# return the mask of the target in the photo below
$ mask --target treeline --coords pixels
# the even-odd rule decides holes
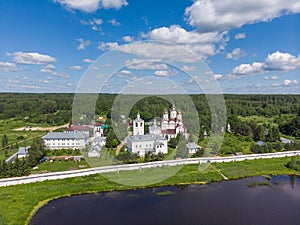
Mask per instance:
[[[251,116],[254,115],[261,116],[270,117],[283,114],[298,114],[300,107],[300,95],[225,95],[226,106],[227,108],[227,113],[231,115]]]
[[[17,118],[22,119],[27,118],[28,121],[38,123],[61,124],[71,122],[73,101],[74,94],[61,93],[53,94],[36,94],[14,93],[0,93],[0,119]],[[300,110],[300,95],[224,95],[226,106],[226,111],[228,116],[232,115],[249,116],[254,115],[268,117],[279,116],[283,114],[297,114]],[[144,121],[149,121],[154,117],[161,117],[164,109],[169,109],[173,103],[183,110],[189,111],[186,98],[182,97],[174,96],[173,100],[168,101],[168,98],[152,96],[140,99],[137,98],[137,102],[132,107],[130,111],[130,118],[134,119],[139,110]],[[190,95],[189,97],[192,101],[204,126],[210,127],[211,121],[211,114],[206,95]],[[111,110],[117,95],[113,94],[100,94],[97,98],[95,110],[91,108],[92,114],[96,114],[111,117]],[[87,99],[97,94],[85,94]],[[120,103],[128,104],[125,97]],[[128,97],[132,99],[133,96]]]

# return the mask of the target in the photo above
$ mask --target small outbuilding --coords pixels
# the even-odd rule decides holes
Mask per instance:
[[[25,147],[19,147],[18,152],[17,151],[18,158],[24,158],[28,156],[28,149],[31,147],[29,146]]]
[[[186,145],[187,149],[188,147],[189,153],[189,154],[193,154],[197,152],[197,151],[202,149],[202,147],[198,145],[194,142],[192,142],[187,144]]]

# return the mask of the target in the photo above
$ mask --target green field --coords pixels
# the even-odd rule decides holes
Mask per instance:
[[[18,151],[18,146],[29,146],[34,138],[40,137],[46,134],[48,132],[44,131],[18,131],[14,130],[17,128],[24,127],[33,127],[38,126],[42,127],[46,125],[44,124],[35,124],[14,119],[11,119],[7,120],[0,120],[0,137],[1,139],[4,134],[8,136],[8,143],[9,147],[5,150],[0,145],[0,159],[1,161],[7,158]]]
[[[101,174],[89,176],[52,181],[47,181],[39,183],[34,183],[0,188],[0,224],[11,224],[9,225],[25,224],[28,220],[33,212],[48,201],[48,200],[63,196],[68,196],[74,194],[99,192],[100,191],[122,190],[139,188],[113,182],[105,178]],[[199,171],[198,165],[191,165],[173,169],[181,169],[174,175],[159,183],[150,186],[172,185],[181,184],[197,183],[199,184],[223,180],[223,178],[220,173],[231,179],[260,175],[268,175],[291,174],[300,175],[300,173],[293,170],[287,169],[284,165],[292,159],[290,158],[282,158],[278,159],[269,159],[238,162],[212,164],[204,171]],[[147,170],[125,171],[123,172],[110,174],[111,177],[121,177],[128,179],[147,179],[149,174],[153,173],[154,168]],[[167,168],[158,168],[158,172],[165,169]]]
[[[38,169],[32,169],[32,174],[39,173],[51,172],[55,172],[64,171],[81,169],[90,168],[89,164],[84,160],[82,160],[78,162],[76,162],[72,160],[60,160],[62,161],[56,160],[51,163],[50,161],[46,161],[41,163],[38,165]]]

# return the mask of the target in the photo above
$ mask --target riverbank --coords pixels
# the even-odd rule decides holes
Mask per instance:
[[[5,187],[0,188],[0,224],[27,224],[30,218],[39,208],[50,200],[64,196],[87,193],[92,193],[104,191],[109,191],[124,190],[142,188],[147,188],[153,186],[161,186],[194,184],[204,184],[212,182],[225,180],[220,173],[225,175],[228,179],[235,179],[260,175],[279,175],[283,174],[290,175],[300,175],[299,172],[284,167],[292,158],[267,159],[263,159],[247,161],[222,163],[216,163],[212,164],[204,171],[199,171],[198,165],[187,165],[180,169],[180,171],[173,176],[157,184],[144,187],[133,187],[115,183],[107,179],[100,174],[83,177],[71,178],[53,181],[49,181]],[[122,173],[127,173],[129,177],[139,178],[141,179],[145,178],[143,171],[123,171]]]

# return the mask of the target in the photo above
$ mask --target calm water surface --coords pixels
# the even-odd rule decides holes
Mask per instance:
[[[183,187],[176,186],[160,188],[152,188],[140,190],[127,191],[80,195],[76,196],[61,198],[50,202],[36,213],[30,222],[31,225],[95,225],[109,225],[116,224],[129,225],[133,224],[140,225],[168,225],[200,225],[213,224],[220,225],[299,225],[300,223],[300,178],[285,176],[274,177],[269,181],[262,177],[257,177],[231,181],[226,181],[204,185],[190,185]],[[272,186],[261,186],[247,187],[254,182],[268,182]],[[167,195],[159,195],[166,192],[170,193]]]

